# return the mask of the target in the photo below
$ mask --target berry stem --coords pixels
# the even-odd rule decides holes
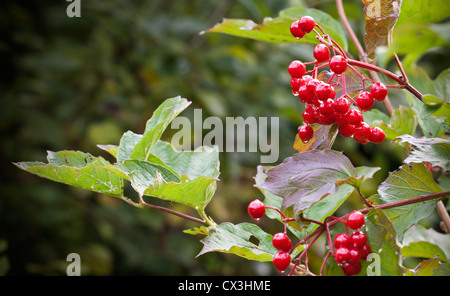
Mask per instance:
[[[373,71],[377,72],[386,76],[397,82],[398,84],[403,86],[407,90],[415,96],[420,100],[422,101],[422,99],[423,95],[410,84],[403,79],[402,77],[398,76],[393,73],[389,71],[374,65],[368,63],[357,61],[352,59],[348,59],[347,62],[350,66],[351,65],[367,69]]]

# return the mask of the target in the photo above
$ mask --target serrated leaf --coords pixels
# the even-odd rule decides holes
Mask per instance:
[[[381,258],[380,263],[380,276],[399,276],[403,274],[403,270],[400,263],[401,257],[401,250],[397,242],[396,237],[397,236],[396,229],[389,218],[385,214],[382,210],[377,209],[373,209],[368,212],[365,224],[368,241],[369,244],[373,253],[379,254]]]
[[[358,176],[355,169],[348,158],[340,152],[326,149],[324,150],[312,150],[296,154],[292,157],[286,158],[283,163],[270,169],[266,172],[267,178],[260,188],[267,190],[283,198],[282,211],[292,207],[295,216],[319,201],[327,195],[335,193],[338,188],[337,181],[344,180]]]
[[[450,236],[444,233],[439,232],[431,228],[426,228],[419,224],[413,226],[406,231],[404,235],[403,244],[407,245],[413,242],[426,241],[430,243],[434,244],[440,247],[440,248],[445,254],[447,258],[450,258]]]
[[[395,202],[440,192],[442,191],[433,179],[431,173],[423,164],[413,164],[410,166],[404,165],[398,170],[390,174],[386,180],[382,183],[378,189],[379,195],[372,196],[369,200],[378,205],[382,204]],[[430,201],[401,206],[384,210],[393,223],[397,231],[398,240],[402,242],[404,232],[410,227],[422,219],[429,216],[436,207],[436,201],[432,200]]]
[[[403,161],[407,164],[429,162],[433,166],[438,166],[446,170],[450,170],[450,140],[439,138],[416,138],[412,136],[408,135],[403,135],[398,137],[400,143],[408,143],[413,146],[413,148],[406,159]]]
[[[265,232],[257,225],[248,223],[243,223],[235,225],[231,223],[226,222],[210,230],[208,236],[201,240],[204,246],[197,257],[209,252],[216,252],[231,253],[250,260],[254,260],[264,262],[273,260],[273,256],[278,252],[272,244],[272,235]],[[251,237],[255,237],[258,241],[258,243],[249,242]]]
[[[185,99],[178,96],[174,98],[165,100],[154,112],[151,118],[147,121],[145,130],[143,135],[139,142],[134,146],[129,157],[132,159],[137,159],[148,160],[149,155],[152,148],[159,139],[164,131],[173,119],[179,115],[182,111],[188,107],[191,103]]]
[[[435,269],[436,271],[439,267],[439,261],[441,261],[437,258],[432,258],[434,259],[430,259],[424,260],[418,264],[414,270],[407,273],[406,275],[413,276],[431,276],[435,275]]]
[[[78,151],[67,151],[53,152],[49,151],[47,159],[50,163],[34,162],[23,162],[15,163],[16,166],[28,172],[53,181],[75,186],[96,192],[122,197],[123,191],[123,182],[122,178],[102,167],[110,165],[110,163],[101,157],[93,157],[91,154]]]
[[[399,17],[402,0],[381,0],[377,1],[369,0],[362,0],[365,6],[364,10],[364,14],[366,22],[364,41],[366,49],[366,53],[369,58],[374,58],[376,48],[382,46],[388,46],[392,41],[392,37],[393,29]]]
[[[290,8],[280,12],[279,16],[275,18],[265,18],[261,24],[256,24],[253,20],[239,19],[224,19],[222,23],[216,25],[212,28],[201,33],[220,33],[262,41],[283,43],[288,42],[297,42],[317,44],[318,41],[313,33],[308,34],[299,40],[293,37],[290,32],[290,26],[292,22],[306,15],[312,16],[319,25],[337,42],[346,50],[347,44],[346,36],[339,22],[338,22],[326,13],[319,10],[307,8]]]
[[[436,245],[426,241],[421,241],[419,242],[412,242],[407,245],[402,247],[402,257],[413,257],[426,258],[430,259],[439,256],[439,259],[444,262],[448,262],[447,258],[444,253],[440,247]]]

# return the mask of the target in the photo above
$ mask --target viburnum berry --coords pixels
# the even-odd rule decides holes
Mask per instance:
[[[352,125],[356,125],[363,121],[363,116],[361,111],[356,109],[350,109],[346,116],[347,122],[347,123]]]
[[[311,126],[307,125],[304,125],[300,127],[298,131],[298,134],[301,140],[305,143],[309,142],[309,140],[313,137],[314,133],[314,131]]]
[[[306,71],[306,67],[302,62],[298,60],[293,60],[288,67],[288,71],[292,78],[302,78]]]
[[[338,127],[338,130],[339,134],[345,137],[351,137],[353,135],[355,128],[355,126],[354,125],[346,124],[347,125],[342,125]]]
[[[364,112],[366,112],[370,110],[373,107],[374,103],[374,99],[370,93],[371,92],[363,91],[359,93],[356,98],[356,104],[359,109]]]
[[[349,260],[350,256],[350,252],[348,248],[344,247],[342,247],[335,250],[334,256],[336,263],[341,264],[345,263]]]
[[[361,269],[362,269],[362,265],[360,261],[358,261],[358,262],[354,264],[348,263],[343,264],[342,267],[343,271],[346,276],[351,276],[360,273]]]
[[[296,39],[300,39],[306,34],[299,26],[299,20],[297,20],[292,23],[290,27],[290,31],[294,38],[295,37]]]
[[[287,252],[291,249],[292,245],[292,243],[290,239],[286,234],[286,233],[281,232],[274,235],[272,241],[273,246],[278,250]]]
[[[381,128],[377,127],[373,127],[371,130],[370,134],[368,138],[369,141],[375,143],[381,143],[385,138],[385,134],[383,130]]]
[[[319,62],[319,63],[328,61],[330,57],[330,51],[328,47],[326,45],[322,44],[319,44],[314,48],[313,55],[317,62]]]
[[[317,79],[312,79],[306,83],[307,89],[311,94],[315,96],[316,94],[316,87],[322,83],[322,82]]]
[[[298,23],[298,27],[305,33],[309,33],[314,29],[315,25],[315,19],[310,16],[305,16],[301,17]]]
[[[302,114],[303,122],[306,124],[311,124],[315,123],[316,120],[315,119],[314,110],[312,113],[307,111],[304,111]]]
[[[329,63],[329,66],[332,72],[333,72],[336,74],[341,74],[345,71],[347,67],[347,63],[345,58],[343,56],[339,55],[336,55],[332,57]]]
[[[382,83],[375,83],[371,86],[370,93],[374,99],[381,102],[382,101],[386,98],[388,91],[386,86]]]
[[[350,109],[351,104],[346,98],[342,97],[339,98],[335,100],[334,110],[338,113],[342,114],[346,114]]]
[[[321,114],[320,112],[318,122],[319,123],[323,125],[330,125],[334,123],[335,121],[335,119],[334,112],[329,114]]]
[[[279,271],[277,272],[283,273],[288,267],[291,261],[291,258],[289,253],[284,251],[278,251],[274,257],[273,259],[273,263],[276,268]]]
[[[361,212],[357,211],[354,211],[350,213],[347,218],[347,226],[354,230],[361,228],[364,225],[365,221],[364,216]]]
[[[248,206],[248,212],[251,217],[256,221],[258,221],[264,216],[265,212],[265,208],[264,203],[257,199],[254,199]]]
[[[363,247],[367,242],[367,237],[364,232],[360,231],[356,231],[358,232],[355,232],[350,236],[353,248],[357,248],[359,249]]]
[[[301,102],[307,104],[313,104],[315,98],[314,95],[309,92],[306,84],[302,85],[301,85],[298,90],[298,95]]]
[[[343,248],[341,247],[350,248],[351,246],[351,240],[349,236],[347,234],[343,233],[340,233],[335,236],[333,244],[336,249]]]
[[[361,256],[361,260],[366,260],[368,255],[371,253],[371,248],[369,244],[366,244],[360,248]]]
[[[333,99],[330,98],[320,104],[319,110],[320,114],[327,115],[335,114],[334,113],[334,107],[335,103]]]
[[[361,253],[360,249],[356,248],[350,248],[349,251],[349,256],[348,263],[353,264],[357,264],[361,259]]]
[[[334,97],[336,93],[334,89],[334,87],[329,84],[322,82],[318,84],[315,89],[315,94],[318,100],[323,101],[328,99],[329,98],[334,99]]]

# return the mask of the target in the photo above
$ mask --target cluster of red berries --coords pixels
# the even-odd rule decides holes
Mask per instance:
[[[278,272],[283,273],[287,269],[291,262],[291,258],[290,253],[292,246],[292,242],[285,232],[279,232],[274,235],[272,241],[273,246],[278,250],[273,259],[273,263]],[[265,213],[266,207],[263,202],[255,198],[248,206],[248,213],[255,221],[259,221],[263,217]]]
[[[340,265],[345,275],[354,275],[359,273],[362,267],[361,260],[366,260],[367,256],[371,253],[371,248],[369,244],[367,244],[367,236],[363,231],[359,230],[365,223],[363,214],[359,211],[355,211],[350,213],[347,219],[347,226],[355,231],[349,236],[348,233],[340,233],[335,236],[333,245],[336,249],[334,252],[334,258],[337,264]]]
[[[288,71],[291,76],[291,85],[293,94],[299,97],[301,102],[307,105],[302,115],[304,124],[300,127],[298,133],[301,140],[306,143],[314,136],[314,130],[310,125],[316,123],[323,125],[330,125],[336,122],[340,134],[345,137],[353,137],[358,143],[365,144],[369,142],[378,143],[382,142],[385,138],[385,132],[377,126],[372,128],[364,121],[362,112],[366,112],[371,109],[375,101],[383,101],[387,95],[387,87],[382,83],[373,83],[369,91],[363,90],[353,99],[346,93],[344,87],[344,94],[336,99],[335,87],[331,83],[332,79],[327,83],[316,78],[317,70],[328,65],[333,74],[332,77],[339,76],[347,70],[348,65],[346,57],[340,54],[332,47],[334,55],[330,58],[330,47],[320,42],[315,48],[313,54],[315,59],[314,63],[314,70],[307,72],[305,63],[298,60],[292,61],[288,67]],[[293,22],[290,28],[292,35],[298,39],[314,30],[316,24],[314,19],[309,16],[304,16],[299,20]],[[351,108],[353,102],[357,108]],[[341,80],[345,83],[345,77]]]

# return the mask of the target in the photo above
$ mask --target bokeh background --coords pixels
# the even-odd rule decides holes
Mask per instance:
[[[211,116],[224,117],[275,116],[280,118],[280,161],[296,152],[292,148],[297,128],[301,123],[302,106],[291,94],[287,65],[294,59],[312,60],[312,45],[272,44],[217,34],[198,34],[226,18],[247,18],[259,23],[266,17],[276,17],[280,10],[290,7],[315,7],[337,17],[334,1],[266,0],[111,0],[81,1],[81,18],[69,18],[66,14],[68,2],[61,0],[1,0],[0,5],[0,134],[1,183],[0,188],[0,275],[66,275],[66,256],[73,252],[81,254],[82,275],[276,275],[270,263],[258,264],[233,255],[211,253],[195,258],[201,249],[200,236],[193,236],[182,232],[196,224],[160,212],[134,208],[117,199],[45,180],[20,170],[11,163],[22,161],[45,161],[47,151],[78,150],[109,158],[105,152],[97,148],[96,144],[118,144],[121,136],[128,129],[142,134],[145,123],[156,107],[166,99],[180,95],[193,103],[182,115],[193,119],[193,108],[202,108],[204,118]],[[259,153],[220,153],[221,174],[217,192],[206,211],[217,222],[252,222],[246,211],[247,202],[263,196],[253,187]],[[338,138],[333,148],[345,151],[355,165],[382,166],[383,170],[364,188],[369,195],[391,170],[397,169],[405,155],[391,143],[363,146]],[[361,1],[345,1],[346,11],[357,34],[362,38],[364,23]],[[433,51],[419,61],[433,78],[441,71],[432,63],[443,58],[445,52]],[[259,226],[271,233],[281,231],[281,224],[262,219]],[[358,206],[358,198],[351,197],[343,209]],[[169,129],[163,136],[168,140],[174,131]],[[394,105],[402,102],[393,96]],[[430,223],[435,223],[437,218],[431,216]],[[313,250],[320,256],[323,250]]]

